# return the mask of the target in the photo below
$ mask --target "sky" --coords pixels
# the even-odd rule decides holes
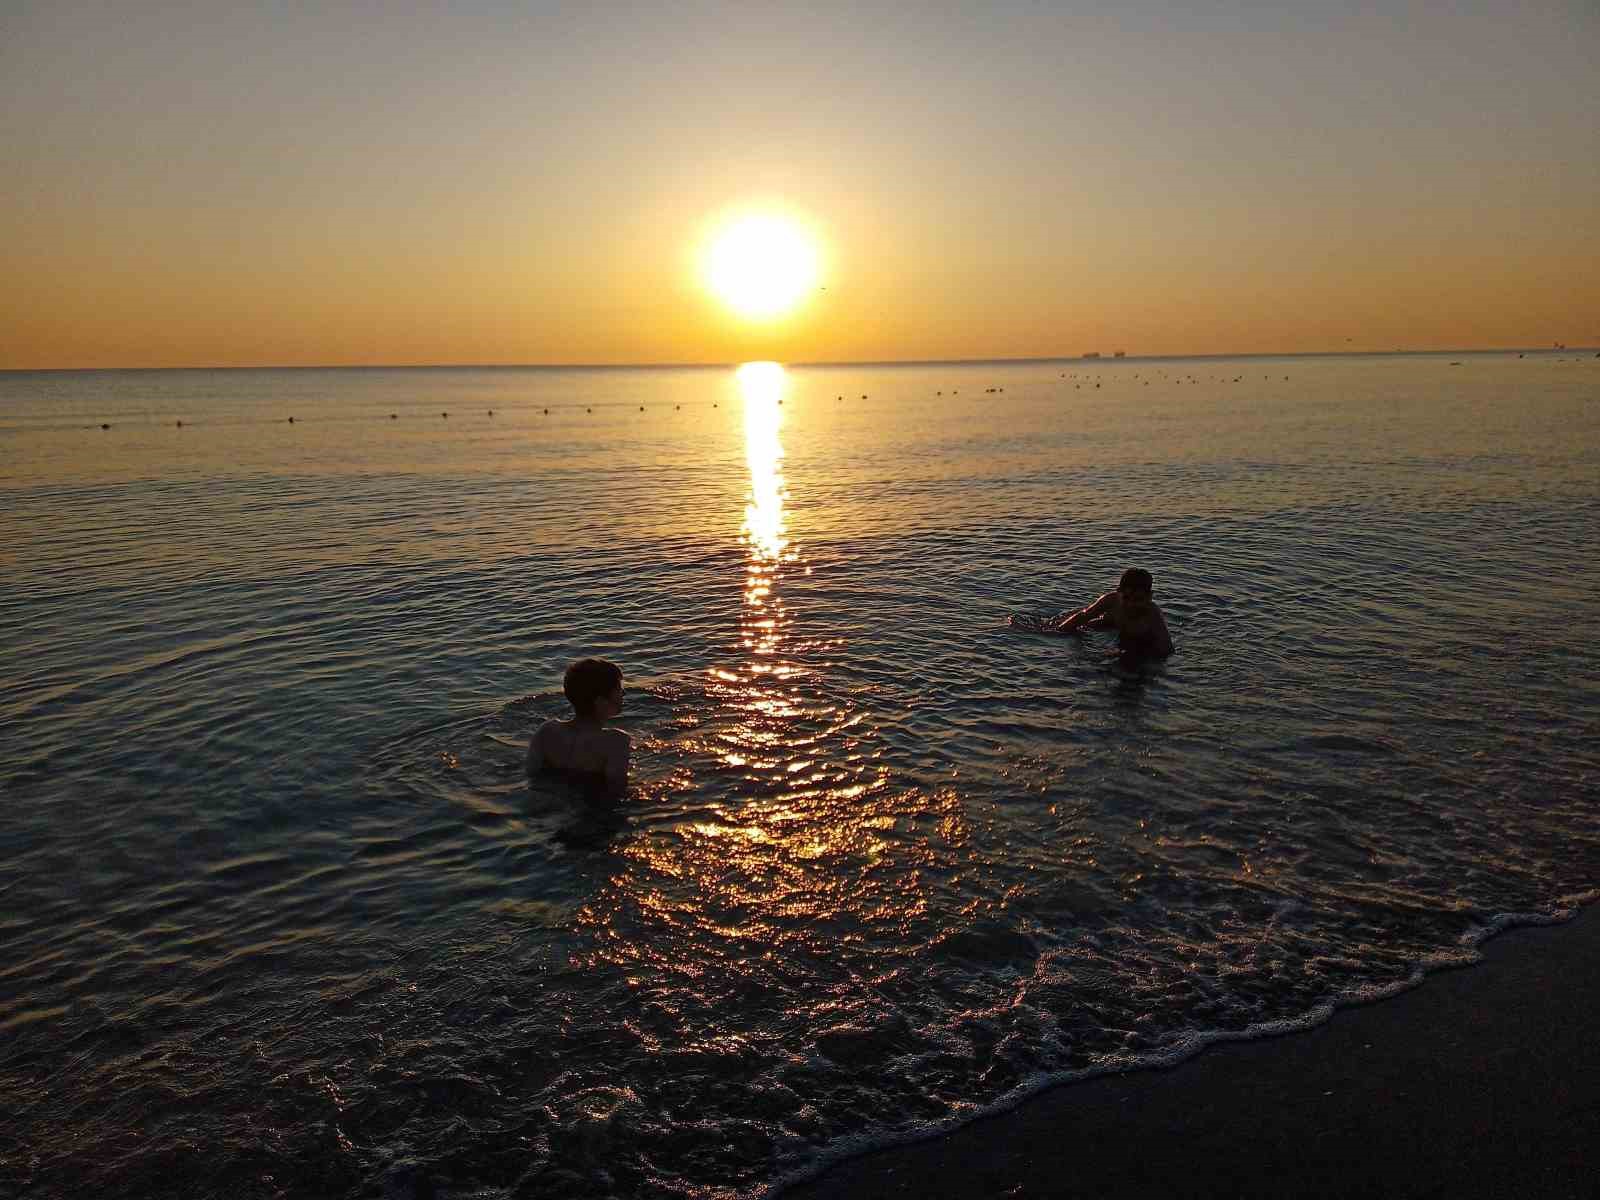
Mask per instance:
[[[373,364],[838,361],[1507,347],[1600,344],[1600,4],[1537,2],[1010,3],[356,4],[5,1],[0,26],[0,368]],[[705,288],[698,250],[720,215],[752,211],[796,213],[821,246],[818,285],[790,314],[745,320]]]

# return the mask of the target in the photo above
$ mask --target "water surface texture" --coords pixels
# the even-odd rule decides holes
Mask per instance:
[[[1600,360],[1516,354],[727,369],[120,372],[0,375],[0,934],[0,1191],[27,1196],[755,1196],[841,1152],[958,1121],[1073,1075],[1172,1060],[1208,1041],[1324,1017],[1331,1003],[1405,986],[1511,920],[1554,920],[1594,896],[1600,874],[1596,628],[1600,567]],[[529,728],[562,711],[561,668],[589,652],[623,664],[635,760],[629,824],[607,840],[572,841],[571,797],[521,774]],[[1056,639],[1007,629],[1006,614],[1060,611],[1098,595],[1130,564],[1152,569],[1179,654],[1141,678],[1107,665],[1108,635]]]

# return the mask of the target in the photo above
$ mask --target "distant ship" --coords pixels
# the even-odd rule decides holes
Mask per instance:
[[[1119,350],[1114,352],[1114,358],[1120,359],[1125,357],[1125,351]]]
[[[1082,358],[1087,359],[1098,359],[1102,357],[1099,352],[1090,352],[1082,355]]]

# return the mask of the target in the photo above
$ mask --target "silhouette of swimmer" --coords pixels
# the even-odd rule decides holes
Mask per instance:
[[[1087,606],[1063,615],[1044,627],[1047,631],[1065,634],[1091,628],[1116,628],[1120,647],[1115,654],[1124,666],[1164,659],[1173,653],[1174,647],[1162,613],[1153,600],[1153,578],[1147,570],[1133,568],[1123,571],[1116,590],[1106,593]]]
[[[630,735],[620,730],[605,728],[605,722],[616,717],[623,710],[623,684],[621,668],[605,660],[586,658],[570,664],[563,677],[563,690],[575,713],[570,719],[548,719],[531,736],[526,763],[531,787],[537,774],[550,770],[562,772],[578,789],[588,810],[597,811],[613,806],[626,792],[631,745]]]

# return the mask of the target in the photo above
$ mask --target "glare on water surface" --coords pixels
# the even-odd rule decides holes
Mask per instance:
[[[783,685],[798,675],[798,668],[784,661],[779,653],[787,613],[779,588],[781,570],[798,559],[787,538],[784,506],[787,493],[783,471],[784,449],[779,436],[783,420],[783,401],[790,382],[783,366],[774,362],[751,362],[739,367],[735,377],[743,408],[746,459],[750,477],[741,535],[747,551],[741,615],[741,645],[752,656],[733,670],[713,668],[713,678],[740,691],[744,709],[754,718],[742,731],[743,737],[770,756],[785,741],[781,721],[799,713],[798,701]],[[725,764],[744,766],[751,758],[732,748],[723,754]]]
[[[782,398],[788,379],[778,363],[752,362],[740,367],[737,377],[744,405],[746,455],[749,467],[751,497],[746,506],[742,533],[750,551],[745,599],[747,636],[744,643],[759,654],[770,654],[775,650],[781,603],[772,595],[776,570],[786,558],[787,544],[783,506],[785,487],[782,471],[783,448],[778,436],[782,423]]]
[[[727,978],[718,986],[758,986],[784,956],[822,951],[829,927],[861,908],[899,928],[914,924],[928,906],[916,871],[899,859],[892,835],[905,799],[890,788],[869,715],[849,691],[830,686],[816,652],[834,648],[829,639],[795,633],[783,593],[785,580],[805,580],[811,569],[787,530],[784,430],[785,400],[793,400],[793,378],[779,363],[750,362],[733,377],[743,412],[744,451],[749,475],[740,535],[744,550],[738,625],[731,655],[707,669],[705,711],[671,751],[681,762],[670,808],[685,807],[682,817],[663,815],[651,836],[630,838],[614,847],[625,867],[583,912],[581,922],[596,940],[596,961],[627,970],[660,969],[658,939],[645,934],[663,922],[713,942]],[[965,840],[959,802],[953,796],[922,796],[916,807],[943,828],[945,854]],[[837,871],[860,882],[849,894],[814,891],[818,871]]]

